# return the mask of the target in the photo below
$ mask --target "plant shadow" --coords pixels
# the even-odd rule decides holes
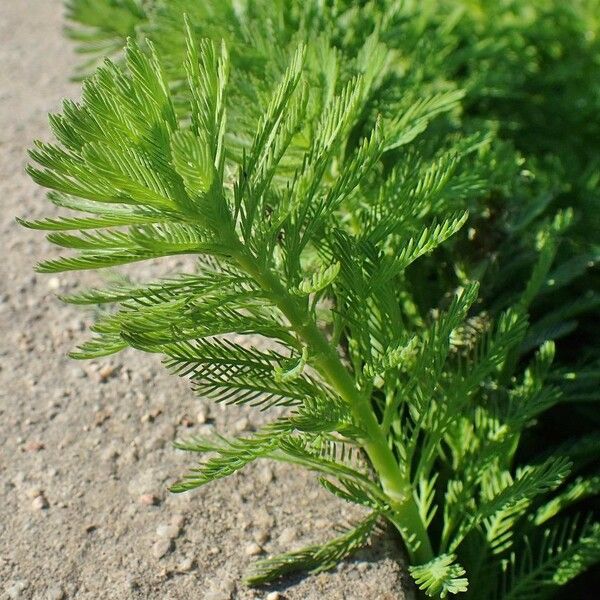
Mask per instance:
[[[387,525],[381,525],[373,534],[368,545],[358,550],[341,561],[333,568],[322,573],[334,578],[336,574],[350,579],[350,583],[365,581],[373,578],[373,569],[378,568],[386,573],[385,587],[390,592],[380,592],[377,596],[378,600],[398,600],[398,593],[393,591],[400,589],[404,592],[404,597],[408,600],[414,597],[412,580],[408,574],[406,556],[401,541]],[[270,583],[257,586],[256,590],[262,592],[266,595],[273,592],[280,592],[282,600],[298,586],[321,575],[305,571],[299,571],[284,576]],[[387,579],[392,573],[396,579]],[[354,598],[360,596],[342,596],[346,598]]]

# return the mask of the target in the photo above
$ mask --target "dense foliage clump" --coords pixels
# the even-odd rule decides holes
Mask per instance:
[[[41,272],[103,268],[179,254],[198,256],[197,272],[143,284],[123,284],[70,296],[70,303],[114,306],[94,326],[95,336],[74,354],[80,358],[105,356],[129,347],[163,355],[168,369],[190,378],[199,394],[224,402],[289,409],[259,432],[243,438],[200,437],[178,443],[179,448],[210,456],[172,488],[178,493],[230,475],[257,458],[298,464],[317,473],[323,486],[338,497],[365,507],[365,519],[329,543],[257,562],[247,580],[257,585],[302,568],[315,572],[330,568],[365,543],[378,523],[390,522],[405,544],[416,586],[432,598],[464,593],[473,598],[549,598],[600,559],[600,528],[592,506],[598,491],[598,419],[593,409],[600,373],[598,322],[600,78],[597,1],[467,2],[325,1],[69,0],[70,34],[90,56],[81,74],[100,64],[84,81],[81,103],[65,102],[62,114],[50,117],[57,143],[35,145],[30,174],[69,215],[23,224],[51,231],[49,240],[76,253],[40,264]],[[248,335],[248,344],[233,343],[230,334]]]

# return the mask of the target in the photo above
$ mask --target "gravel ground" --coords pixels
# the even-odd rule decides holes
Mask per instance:
[[[210,427],[229,434],[257,428],[263,418],[257,411],[219,408],[193,396],[185,382],[169,376],[155,358],[128,352],[110,360],[77,364],[65,355],[82,338],[94,315],[60,304],[55,294],[100,282],[99,275],[37,276],[31,271],[36,260],[55,253],[38,233],[25,230],[15,224],[14,216],[36,217],[53,214],[49,204],[24,173],[25,150],[34,138],[48,138],[47,112],[58,109],[60,97],[77,97],[78,87],[67,82],[76,60],[62,35],[60,0],[0,1],[0,178],[2,259],[0,270],[0,590],[2,598],[67,599],[252,599],[404,599],[405,577],[395,559],[395,543],[385,534],[374,540],[370,548],[330,573],[284,581],[268,590],[249,590],[239,583],[240,576],[257,553],[270,554],[325,539],[334,534],[334,526],[357,517],[357,510],[327,495],[310,475],[287,466],[260,463],[229,479],[188,494],[170,495],[165,488],[190,464],[190,458],[171,449],[170,441]],[[149,276],[157,271],[154,265],[138,267],[135,275]],[[183,261],[167,265],[186,268]]]

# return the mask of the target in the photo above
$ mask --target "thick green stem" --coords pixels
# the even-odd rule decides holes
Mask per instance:
[[[382,488],[392,503],[393,513],[390,519],[398,530],[405,541],[412,562],[419,564],[427,562],[433,558],[433,552],[425,525],[420,515],[414,498],[411,484],[403,476],[371,407],[370,399],[357,388],[353,379],[343,364],[337,351],[327,340],[307,311],[296,299],[292,297],[274,274],[267,270],[259,268],[255,261],[244,252],[240,252],[236,257],[241,267],[257,281],[265,291],[269,292],[279,308],[310,350],[313,364],[323,377],[350,406],[354,416],[366,435],[363,445],[373,467],[379,476]]]

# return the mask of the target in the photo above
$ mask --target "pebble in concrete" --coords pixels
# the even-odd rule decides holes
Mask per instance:
[[[152,548],[152,553],[155,558],[159,559],[163,557],[173,550],[174,546],[172,539],[162,539],[155,542]]]
[[[246,546],[245,551],[246,555],[251,556],[256,556],[262,553],[264,551],[263,550],[259,544],[255,542],[252,542]]]

